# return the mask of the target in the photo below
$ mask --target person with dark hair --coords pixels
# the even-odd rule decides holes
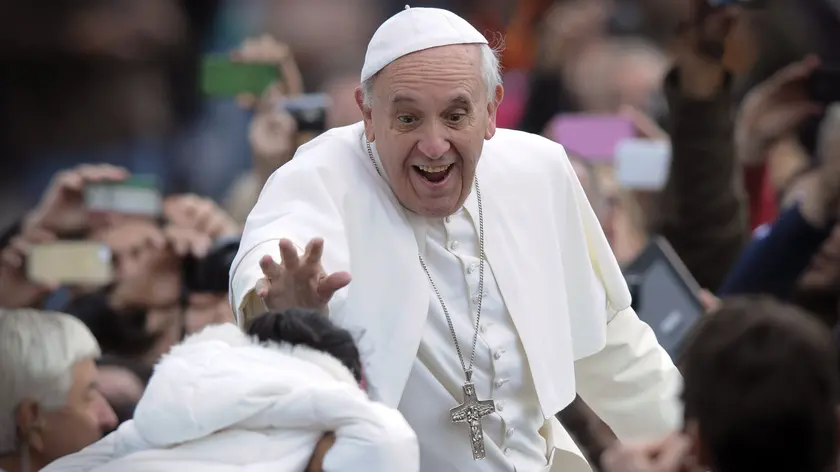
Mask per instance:
[[[283,342],[293,345],[302,345],[328,354],[336,358],[349,370],[360,385],[364,383],[360,353],[352,336],[348,331],[338,328],[327,318],[317,312],[291,309],[281,314],[273,314],[269,316],[257,318],[252,321],[246,332],[262,342]]]
[[[725,300],[718,311],[705,318],[687,347],[683,358],[685,435],[671,436],[660,443],[643,446],[618,446],[605,455],[605,472],[645,471],[680,472],[688,464],[714,472],[760,471],[765,472],[826,472],[836,470],[839,437],[837,405],[840,398],[840,379],[837,368],[837,357],[829,331],[810,315],[791,305],[783,304],[766,297],[744,297]]]
[[[141,470],[266,470],[296,472],[306,471],[411,472],[419,471],[419,449],[415,434],[398,411],[370,400],[360,384],[363,377],[359,352],[352,336],[315,312],[291,310],[266,314],[249,325],[247,334],[234,324],[212,325],[175,347],[156,367],[131,421],[122,424],[114,433],[85,450],[56,462],[43,472],[69,471],[126,472]]]

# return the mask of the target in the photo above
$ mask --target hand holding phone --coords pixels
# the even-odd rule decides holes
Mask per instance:
[[[84,190],[89,185],[122,182],[130,176],[129,172],[124,169],[106,164],[96,165],[84,164],[72,169],[60,172],[51,182],[38,206],[30,214],[25,223],[25,230],[43,229],[61,236],[72,234],[86,233],[97,223],[91,218],[85,205]]]

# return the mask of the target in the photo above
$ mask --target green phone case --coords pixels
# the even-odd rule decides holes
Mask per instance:
[[[233,62],[225,55],[205,56],[202,63],[201,84],[203,94],[212,97],[235,97],[242,94],[262,95],[269,86],[279,80],[280,74],[277,66],[265,64],[250,64]]]

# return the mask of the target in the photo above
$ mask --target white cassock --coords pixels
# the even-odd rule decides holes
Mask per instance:
[[[273,173],[247,221],[240,249],[231,269],[231,300],[240,322],[265,310],[252,290],[262,274],[257,261],[267,253],[279,260],[278,239],[289,238],[302,249],[312,237],[325,238],[323,264],[326,272],[349,271],[354,280],[329,303],[330,318],[358,336],[372,396],[390,406],[398,406],[420,439],[422,472],[513,471],[583,472],[591,470],[576,445],[554,415],[570,403],[577,392],[622,440],[644,440],[674,431],[682,421],[678,396],[682,378],[648,326],[631,309],[628,289],[608,244],[561,145],[535,135],[503,129],[485,143],[477,171],[482,200],[487,261],[482,316],[473,377],[478,398],[495,400],[498,412],[483,419],[487,456],[483,461],[473,461],[466,425],[451,423],[449,409],[461,403],[464,376],[441,306],[417,258],[420,251],[450,312],[467,363],[472,340],[478,285],[478,204],[474,190],[460,211],[444,219],[423,218],[404,209],[370,160],[365,145],[362,123],[331,130],[300,148],[292,161]]]

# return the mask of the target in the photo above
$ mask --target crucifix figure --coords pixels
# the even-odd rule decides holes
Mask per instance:
[[[470,440],[473,457],[474,460],[480,460],[485,458],[485,451],[483,429],[481,422],[482,418],[495,412],[495,405],[493,400],[478,400],[475,393],[474,383],[468,381],[463,386],[464,402],[458,406],[450,410],[451,419],[453,423],[465,423],[469,426]]]

